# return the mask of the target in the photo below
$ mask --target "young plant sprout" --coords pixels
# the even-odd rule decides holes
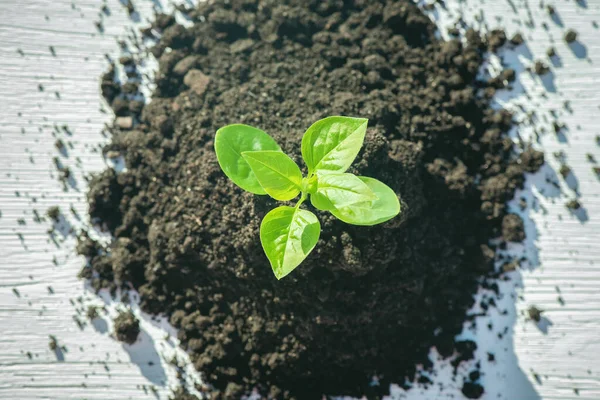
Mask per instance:
[[[274,139],[264,132],[251,126],[240,124],[227,125],[217,131],[214,145],[219,165],[227,176],[242,189],[258,195],[268,195],[277,200],[288,201],[300,196],[294,207],[280,206],[267,213],[260,226],[260,237],[262,245],[277,279],[283,278],[296,268],[314,248],[320,236],[321,226],[315,214],[299,207],[310,196],[311,204],[318,210],[327,211],[347,224],[369,226],[385,222],[399,214],[400,202],[392,189],[378,180],[345,172],[351,165],[363,145],[368,119],[334,116],[315,122],[303,135],[301,147],[302,157],[308,169],[308,175],[303,177],[298,165],[282,151]]]

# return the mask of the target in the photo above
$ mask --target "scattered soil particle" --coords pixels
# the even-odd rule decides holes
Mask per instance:
[[[125,2],[122,2],[125,6],[127,10],[130,15],[134,13],[135,13],[135,7],[132,1],[130,0],[125,0]]]
[[[574,211],[580,209],[581,207],[581,206],[580,202],[576,199],[571,199],[573,200],[568,201],[565,205],[567,208]]]
[[[91,320],[93,320],[99,317],[99,308],[100,307],[91,305],[89,306],[88,307],[86,313],[87,318]]]
[[[522,219],[519,215],[515,214],[509,214],[503,217],[502,224],[502,235],[505,240],[512,242],[522,242],[525,238],[524,224]]]
[[[152,52],[160,60],[152,101],[142,108],[138,126],[122,128],[115,123],[110,150],[123,154],[128,170],[119,174],[110,169],[93,178],[88,196],[90,215],[108,228],[115,238],[109,249],[83,245],[91,265],[80,272],[96,289],[134,286],[139,291],[143,311],[168,315],[195,367],[205,375],[220,399],[257,390],[273,399],[308,399],[330,394],[376,397],[388,393],[390,382],[412,381],[418,363],[430,370],[429,349],[434,346],[456,366],[473,356],[476,345],[470,341],[455,341],[482,277],[494,273],[494,250],[487,241],[508,231],[507,240],[525,237],[515,222],[505,225],[506,203],[523,184],[526,165],[533,171],[540,157],[524,162],[513,157],[513,144],[506,134],[513,124],[510,112],[492,109],[488,100],[479,96],[477,77],[486,49],[496,50],[506,42],[504,31],[494,31],[484,40],[474,29],[466,31],[466,42],[437,40],[433,23],[409,0],[384,0],[218,0],[201,3],[190,14],[191,28],[169,23]],[[317,248],[297,270],[280,282],[275,279],[260,246],[258,230],[262,217],[277,204],[267,197],[245,193],[224,176],[217,163],[212,144],[216,130],[229,123],[248,123],[273,135],[287,153],[300,162],[300,137],[311,123],[330,114],[369,117],[368,138],[350,172],[374,176],[390,185],[402,200],[403,213],[383,226],[357,227],[341,223],[328,214],[316,210],[323,229]],[[110,71],[102,77],[102,92],[110,103],[123,91]],[[374,373],[380,377],[380,386],[369,385]]]
[[[469,379],[472,381],[477,381],[480,377],[481,374],[479,370],[474,370],[469,373]]]
[[[116,116],[127,116],[129,113],[129,100],[123,97],[118,97],[113,100],[111,107],[113,110]]]
[[[451,27],[447,29],[448,34],[452,36],[459,36],[460,34],[460,32],[458,28],[456,27]]]
[[[540,151],[535,150],[529,147],[520,154],[519,159],[521,164],[525,171],[533,173],[539,170],[545,162],[544,153]]]
[[[495,52],[506,43],[507,38],[505,32],[502,30],[493,30],[488,34],[487,39],[488,47],[490,51]]]
[[[551,47],[547,49],[546,53],[548,57],[554,57],[556,55],[556,51],[554,47]]]
[[[191,69],[185,76],[183,82],[187,86],[197,94],[197,95],[201,96],[205,92],[210,81],[210,78],[201,71],[197,69]]]
[[[483,386],[477,383],[473,382],[465,382],[463,385],[462,390],[461,390],[463,394],[466,398],[472,399],[476,399],[480,398],[483,394],[484,390]]]
[[[157,14],[156,14],[153,22],[152,25],[153,28],[159,31],[162,31],[176,23],[175,17],[172,15],[163,13],[159,13]]]
[[[565,33],[564,38],[564,40],[568,43],[572,43],[576,41],[577,39],[577,32],[571,29],[570,29]]]
[[[540,322],[542,313],[543,313],[543,310],[539,309],[535,306],[530,306],[527,311],[529,319],[534,321],[537,322],[535,323]]]
[[[556,11],[554,7],[555,6],[549,5],[548,4],[546,8],[548,13],[548,14],[553,15],[554,15]]]
[[[519,261],[517,260],[512,260],[514,261],[507,262],[503,264],[502,269],[503,272],[511,272],[517,270],[517,269],[519,266]]]
[[[57,206],[52,206],[48,208],[46,214],[48,217],[54,221],[58,221],[59,218],[61,214],[60,208]]]
[[[181,386],[176,389],[173,392],[169,397],[169,400],[198,400],[198,397],[195,395],[190,393],[182,386]],[[234,397],[228,397],[228,399],[234,399]]]
[[[121,116],[117,118],[116,117],[115,124],[116,126],[123,130],[129,130],[133,128],[133,118],[129,116]]]
[[[48,344],[50,350],[55,351],[59,348],[58,341],[56,337],[52,335],[50,335],[49,338],[50,339]]]
[[[120,312],[118,316],[113,320],[114,326],[114,334],[118,340],[128,344],[133,344],[137,339],[140,332],[139,321],[135,316],[131,310]]]
[[[510,82],[514,82],[516,78],[516,74],[514,69],[508,68],[504,70],[503,70],[501,75],[506,81]]]
[[[525,198],[521,197],[519,201],[519,207],[521,211],[524,211],[527,207],[527,202]]]
[[[539,61],[539,60],[535,62],[534,67],[533,69],[536,74],[541,76],[547,74],[550,70],[550,69],[543,61]]]
[[[570,175],[572,171],[571,168],[566,164],[562,164],[559,170],[560,175],[565,179]]]
[[[497,76],[491,79],[487,83],[488,85],[496,89],[501,89],[506,87],[508,83],[515,81],[516,75],[514,69],[505,69]],[[493,92],[491,97],[493,96],[494,93]]]
[[[123,56],[119,58],[119,63],[123,65],[124,66],[133,66],[135,65],[135,61],[133,57],[128,55],[127,56]]]
[[[520,45],[524,43],[524,39],[521,33],[516,33],[510,40],[511,44],[512,44],[516,46]]]
[[[121,87],[122,92],[126,94],[132,95],[137,93],[139,88],[139,83],[135,82],[125,82]]]

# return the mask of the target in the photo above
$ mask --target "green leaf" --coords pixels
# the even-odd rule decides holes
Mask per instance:
[[[300,193],[302,181],[302,175],[298,166],[291,158],[281,151],[248,151],[242,153],[242,156],[250,166],[263,189],[272,197],[277,200],[284,201],[290,200],[295,197]]]
[[[257,178],[247,162],[242,156],[242,152],[266,150],[282,151],[273,138],[261,130],[247,125],[239,124],[234,124],[225,126],[217,131],[214,144],[215,150],[220,167],[229,178],[237,185],[243,189],[252,193],[263,195],[268,193],[261,186]]]
[[[378,198],[374,200],[357,203],[343,207],[330,210],[331,213],[339,219],[349,224],[367,226],[375,225],[389,220],[400,213],[400,203],[397,196],[393,190],[383,183],[375,179],[367,177],[359,177],[375,194]]]
[[[368,122],[367,119],[338,116],[324,118],[314,123],[305,133],[302,139],[301,149],[303,158],[308,168],[309,175],[319,170],[342,172],[346,171],[352,163],[360,150],[362,146],[364,139]]]
[[[264,218],[260,227],[260,237],[263,248],[271,264],[275,276],[280,279],[287,275],[303,261],[314,248],[319,238],[321,227],[317,218],[311,211],[285,206],[280,206],[270,211]]]
[[[377,199],[376,194],[370,189],[368,185],[356,176],[349,173],[317,172],[317,189],[315,193],[311,195],[311,202],[317,209],[324,210],[340,209],[355,203],[370,201]]]

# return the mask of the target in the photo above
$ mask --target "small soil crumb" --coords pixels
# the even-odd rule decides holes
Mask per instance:
[[[562,130],[564,126],[562,124],[555,121],[552,124],[554,132],[557,134]]]
[[[49,335],[49,343],[48,343],[50,350],[55,351],[59,348],[58,342],[57,338],[53,335]]]
[[[527,207],[527,203],[526,199],[522,198],[520,198],[519,203],[519,207],[521,211],[524,211]]]
[[[173,73],[178,76],[185,76],[189,71],[195,67],[199,57],[194,55],[192,55],[184,58],[175,65],[172,70]]]
[[[554,7],[555,6],[549,5],[547,5],[546,9],[549,15],[554,15],[556,11]]]
[[[97,306],[91,305],[87,307],[86,315],[89,320],[93,320],[99,317],[99,310],[101,309]]]
[[[120,312],[118,316],[113,320],[114,324],[114,331],[115,335],[118,340],[128,344],[133,344],[137,339],[140,332],[139,320],[135,316],[131,310]]]
[[[552,57],[556,56],[556,51],[554,47],[551,47],[547,49],[546,53],[548,57]]]
[[[521,33],[516,33],[510,40],[511,44],[515,45],[516,46],[521,45],[523,42],[524,44],[524,39]]]
[[[590,153],[586,153],[586,158],[588,162],[595,163],[596,161],[595,157],[594,155]]]
[[[473,399],[478,399],[483,395],[484,391],[484,390],[483,386],[477,383],[473,382],[465,382],[463,385],[462,390],[461,390],[463,394],[466,398]]]
[[[120,117],[123,116],[127,116],[129,113],[129,107],[130,101],[123,97],[118,97],[113,100],[111,107],[113,110],[116,116]]]
[[[536,74],[541,76],[547,74],[550,70],[550,68],[543,62],[538,60],[538,61],[535,62],[534,67],[534,71]]]
[[[121,154],[119,151],[112,150],[110,150],[106,152],[106,158],[113,160],[117,159],[118,158],[122,155]]]
[[[488,47],[491,52],[495,52],[506,43],[507,38],[504,30],[500,30],[496,29],[498,30],[492,30],[488,36],[487,39],[488,43]]]
[[[152,22],[152,27],[159,31],[162,31],[167,28],[175,24],[176,22],[175,18],[173,15],[162,13],[158,13],[155,17],[153,24]]]
[[[124,66],[134,66],[135,62],[135,59],[131,56],[123,56],[119,58],[119,63]]]
[[[568,165],[564,164],[560,167],[559,171],[560,175],[565,179],[570,175],[572,171],[570,167]]]
[[[514,82],[516,78],[516,74],[514,69],[508,68],[504,70],[503,70],[501,75],[506,81],[510,82]]]
[[[141,114],[142,110],[144,106],[144,102],[140,100],[133,100],[129,102],[129,110],[132,114],[137,115]]]
[[[199,400],[199,399],[196,395],[192,394],[187,390],[183,387],[181,386],[176,389],[173,392],[169,397],[169,400]],[[225,396],[224,399],[233,399],[236,397],[229,397]],[[221,398],[219,397],[214,397],[217,398]]]
[[[516,214],[508,214],[503,218],[502,223],[502,235],[506,241],[515,242],[522,242],[525,238],[524,222],[520,216]]]
[[[530,173],[535,173],[541,168],[545,161],[544,154],[543,152],[535,150],[529,146],[527,149],[520,154],[519,159],[521,164],[525,170]]]
[[[543,310],[539,309],[535,306],[534,307],[533,305],[528,308],[527,312],[528,314],[528,318],[536,322],[540,322],[542,313],[543,313]]]
[[[128,3],[125,4],[125,6],[129,14],[132,15],[134,12],[135,14],[135,7],[132,1],[133,0],[124,0]]]
[[[514,260],[509,262],[504,263],[502,267],[502,271],[506,273],[506,272],[510,272],[514,271],[518,268],[519,264],[519,262],[518,260]]]
[[[565,205],[568,209],[573,211],[577,210],[581,208],[581,206],[580,202],[576,199],[571,199],[573,200],[568,201]]]
[[[60,208],[57,206],[52,206],[47,210],[46,214],[49,218],[56,222],[59,218],[61,214]]]
[[[196,94],[201,95],[205,92],[210,81],[210,78],[201,71],[197,69],[192,69],[184,76],[184,84],[192,89]]]
[[[135,82],[125,82],[127,83],[123,84],[121,88],[123,93],[133,95],[137,93],[139,89],[139,83]]]
[[[63,151],[61,150],[65,149],[65,145],[63,141],[61,139],[57,139],[55,142],[55,146],[59,151]]]
[[[123,130],[128,130],[132,129],[133,125],[133,118],[129,116],[125,117],[120,117],[116,118],[115,123],[116,126]]]
[[[565,33],[564,38],[564,40],[568,43],[572,43],[576,41],[577,39],[577,32],[571,29],[570,29]]]
[[[488,81],[488,85],[492,88],[499,89],[505,88],[507,83],[513,82],[516,78],[516,74],[514,70],[509,68],[504,70],[497,76],[493,78]],[[494,93],[493,91],[489,97],[493,97]]]

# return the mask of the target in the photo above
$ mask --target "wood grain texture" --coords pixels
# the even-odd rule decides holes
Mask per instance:
[[[144,23],[131,20],[118,0],[108,0],[110,15],[103,17],[105,33],[96,30],[101,3],[93,0],[26,0],[18,2],[0,1],[0,237],[0,399],[165,399],[176,384],[175,370],[167,362],[176,351],[175,332],[163,321],[156,322],[141,313],[143,333],[139,342],[129,347],[110,338],[111,318],[118,305],[87,290],[75,276],[85,261],[74,254],[75,241],[68,231],[86,226],[85,174],[106,168],[98,147],[109,139],[100,133],[112,114],[99,95],[98,78],[108,65],[104,55],[119,56],[117,40],[127,37],[130,27]],[[541,399],[600,399],[599,327],[600,323],[600,186],[586,153],[600,160],[596,137],[600,132],[600,55],[600,32],[593,21],[600,23],[600,0],[555,2],[558,17],[552,19],[536,0],[478,0],[446,1],[446,10],[437,4],[431,15],[445,35],[445,29],[461,16],[468,24],[482,29],[505,28],[509,36],[520,31],[526,39],[526,45],[502,50],[485,68],[494,76],[505,64],[518,72],[513,91],[498,91],[495,102],[516,112],[516,119],[523,122],[512,134],[529,142],[537,132],[548,163],[540,172],[527,178],[527,186],[516,198],[524,197],[529,207],[522,212],[515,200],[509,207],[526,218],[527,243],[509,246],[508,252],[529,258],[520,271],[511,273],[511,279],[500,283],[498,307],[476,321],[477,329],[466,323],[463,337],[477,339],[486,393],[484,399],[530,400]],[[462,377],[473,368],[473,364],[462,366],[456,379],[448,362],[438,362],[433,386],[418,386],[407,392],[394,388],[393,399],[418,399],[461,398]],[[51,159],[60,155],[53,145],[57,137],[74,146],[60,159],[74,171],[74,182],[64,190]],[[34,222],[34,208],[41,216],[52,205],[59,205],[66,216],[58,225],[53,239],[48,235],[51,221]],[[108,314],[80,329],[72,317],[83,319],[87,304],[107,305]],[[537,326],[526,319],[524,311],[533,304],[545,310],[547,326]],[[541,78],[524,70],[538,58],[551,65],[551,74]],[[565,181],[557,173],[561,163],[551,154],[562,150],[574,174]],[[138,0],[136,4],[141,20],[150,17],[156,2]],[[563,203],[578,196],[586,211],[571,215]],[[69,350],[60,355],[48,349],[48,335],[53,335]],[[568,46],[562,38],[568,27],[580,33],[578,43]],[[559,136],[554,133],[552,111],[566,127]],[[559,56],[553,63],[544,55],[548,47],[554,46]],[[487,362],[487,353],[495,354],[495,362]],[[525,114],[534,111],[537,117],[530,121]],[[156,397],[149,389],[152,385],[158,390]],[[491,294],[481,290],[480,299]],[[568,100],[571,112],[563,106]],[[69,210],[72,206],[80,220]]]
[[[0,2],[0,196],[0,399],[144,399],[167,398],[171,388],[177,385],[175,369],[168,362],[176,352],[176,340],[165,338],[169,330],[163,322],[143,318],[141,338],[132,346],[123,345],[110,337],[112,316],[116,314],[117,304],[96,296],[75,276],[86,261],[74,253],[75,239],[68,231],[87,225],[85,193],[87,186],[83,176],[106,168],[99,147],[109,139],[101,134],[105,123],[110,122],[112,113],[99,95],[99,77],[109,66],[104,54],[117,58],[119,54],[117,39],[126,39],[132,27],[144,23],[132,21],[119,1],[106,2],[111,15],[103,15],[105,31],[101,34],[93,23],[100,20],[101,2],[90,0],[28,0],[21,2]],[[46,231],[53,226],[50,219],[35,223],[33,210],[44,216],[48,207],[59,205],[65,218],[58,222],[53,240]],[[62,163],[71,168],[74,178],[64,190],[53,162],[53,157],[59,157]],[[106,305],[109,313],[91,323],[84,318],[88,304]],[[141,16],[153,16],[152,1],[135,2]],[[49,335],[54,335],[67,351],[56,353],[49,349]],[[54,146],[56,138],[67,143],[67,156],[61,156]],[[73,318],[86,321],[81,330]],[[178,350],[179,358],[185,359],[184,353]],[[73,207],[80,219],[69,210]]]

